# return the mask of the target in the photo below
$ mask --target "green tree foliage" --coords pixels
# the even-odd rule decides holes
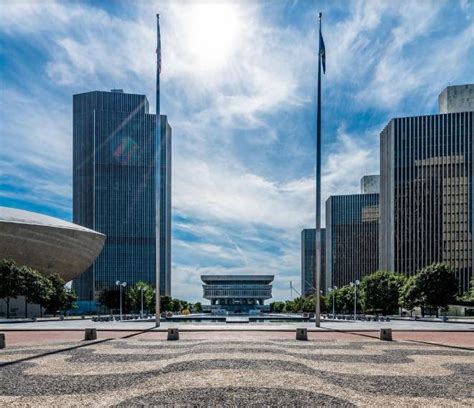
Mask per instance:
[[[112,311],[119,310],[120,306],[120,288],[112,288],[110,289],[105,289],[100,292],[99,299],[99,303],[107,308]],[[122,293],[122,302],[123,302],[122,306],[126,311],[126,300],[127,298],[126,293]]]
[[[328,294],[326,300],[327,310],[332,312],[333,299],[335,299],[335,313],[346,313],[348,314],[353,313],[354,305],[354,287],[347,285],[329,293]],[[360,297],[360,290],[358,289],[357,303],[357,307],[358,311],[362,310],[361,306]]]
[[[7,318],[11,317],[10,316],[10,300],[22,295],[23,291],[23,283],[20,271],[15,262],[11,259],[2,259],[0,262],[0,298],[4,299],[6,303],[7,307]]]
[[[172,299],[171,304],[171,311],[173,312],[177,312],[181,311],[182,307],[182,304],[180,300],[178,299]]]
[[[277,301],[270,303],[270,311],[276,313],[280,313],[284,312],[289,313],[299,313],[303,312],[308,313],[315,313],[315,295],[311,295],[306,297],[298,297],[292,300],[288,300],[284,302],[280,301]],[[321,296],[321,311],[326,311],[326,301],[325,297]]]
[[[277,301],[270,303],[270,311],[274,313],[281,313],[285,311],[285,302],[280,301]]]
[[[45,305],[47,309],[55,315],[56,315],[57,311],[66,311],[73,308],[77,299],[75,292],[65,287],[65,283],[63,279],[57,274],[52,274],[47,277],[51,285],[52,289],[50,296],[49,296]]]
[[[422,293],[421,289],[418,284],[419,283],[416,278],[416,276],[412,276],[407,278],[404,284],[401,289],[400,294],[400,305],[408,311],[412,311],[415,307],[423,305]]]
[[[359,289],[360,298],[363,308],[366,313],[380,313],[386,315],[398,312],[400,293],[406,279],[404,275],[396,274],[391,272],[379,271],[366,276],[362,280]]]
[[[141,311],[142,292],[143,290],[143,306],[144,310],[150,310],[154,308],[155,296],[154,290],[151,285],[143,281],[139,281],[129,289],[128,294],[127,292],[128,303],[131,309],[137,311]]]
[[[193,311],[196,313],[202,313],[202,306],[201,302],[196,302],[193,307]]]
[[[429,307],[436,308],[436,313],[438,316],[438,307],[444,308],[450,303],[454,302],[458,289],[458,281],[452,268],[446,264],[436,263],[424,268],[415,275],[409,278],[403,287],[401,293],[400,298],[402,306],[408,310],[412,310],[416,306],[420,306],[422,310],[422,315],[424,315],[424,308]]]
[[[48,304],[50,298],[53,294],[53,287],[50,280],[35,270],[26,266],[19,267],[23,288],[23,293],[25,297],[25,317],[27,317],[27,307],[28,303],[40,305],[41,309]]]
[[[168,296],[160,296],[160,308],[161,312],[168,312],[172,311],[172,298]]]
[[[463,302],[469,302],[474,303],[474,277],[470,282],[470,287],[469,291],[465,292],[463,296],[458,299],[462,301]]]
[[[424,268],[415,276],[422,291],[422,297],[424,305],[435,308],[441,307],[444,308],[450,303],[454,302],[458,289],[458,281],[452,268],[446,264],[438,263]]]

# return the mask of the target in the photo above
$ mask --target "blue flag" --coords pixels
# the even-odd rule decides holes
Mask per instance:
[[[326,66],[326,61],[325,46],[321,31],[320,29],[319,36],[319,52],[323,69],[323,73],[325,74]]]

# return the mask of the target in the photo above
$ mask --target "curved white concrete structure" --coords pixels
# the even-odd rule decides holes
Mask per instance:
[[[78,225],[52,217],[32,212],[4,207],[0,207],[0,258],[13,258],[18,265],[26,265],[35,269],[44,274],[58,273],[65,281],[69,281],[76,277],[88,268],[100,253],[105,242],[105,235]]]

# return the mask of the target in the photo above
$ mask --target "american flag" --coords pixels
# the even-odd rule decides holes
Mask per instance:
[[[322,65],[323,69],[323,73],[325,74],[326,68],[326,59],[325,46],[321,31],[319,33],[319,41],[320,39],[319,46],[319,51]]]

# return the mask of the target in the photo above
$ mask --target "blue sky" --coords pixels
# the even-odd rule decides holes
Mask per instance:
[[[72,94],[81,92],[119,88],[131,93],[146,94],[154,111],[155,35],[155,13],[161,13],[163,59],[161,108],[173,126],[173,296],[201,301],[200,275],[204,273],[275,273],[274,298],[289,298],[289,281],[300,287],[300,229],[314,226],[314,152],[317,36],[316,19],[318,11],[323,11],[323,32],[326,44],[327,73],[323,80],[323,200],[330,194],[358,193],[360,177],[378,172],[378,135],[391,117],[437,113],[437,96],[446,85],[473,82],[474,50],[473,1],[345,1],[91,1],[16,1],[3,3],[0,21],[0,136],[0,205],[36,211],[70,220],[72,216]]]

